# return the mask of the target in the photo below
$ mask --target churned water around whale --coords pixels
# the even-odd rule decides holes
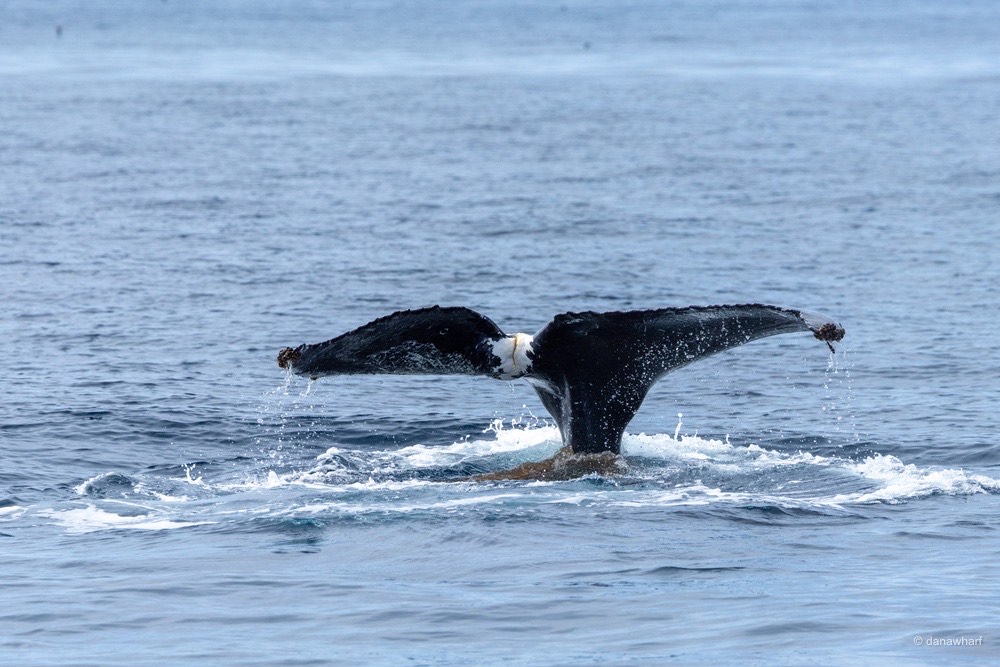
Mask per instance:
[[[998,656],[996,558],[1000,468],[996,453],[998,352],[996,216],[1000,201],[996,94],[1000,40],[991,3],[839,4],[768,2],[709,8],[700,3],[430,4],[272,7],[266,3],[198,5],[172,1],[127,12],[103,3],[7,4],[0,28],[0,295],[0,343],[7,366],[0,392],[0,548],[0,662],[14,664],[614,664],[988,661]],[[287,344],[328,338],[399,308],[461,304],[486,313],[507,331],[535,331],[555,313],[759,301],[826,311],[848,329],[834,356],[807,333],[759,341],[672,373],[655,385],[622,440],[628,467],[621,475],[552,482],[468,482],[461,478],[551,456],[561,443],[528,385],[459,377],[342,377],[310,383],[275,369],[274,353]]]

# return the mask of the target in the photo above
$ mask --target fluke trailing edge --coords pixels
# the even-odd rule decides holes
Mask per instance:
[[[434,307],[393,313],[325,342],[280,350],[278,366],[312,378],[345,374],[444,374],[483,375],[506,381],[522,377],[531,384],[558,425],[565,445],[575,454],[619,453],[623,432],[653,384],[666,373],[710,355],[767,336],[808,330],[830,346],[844,337],[844,329],[825,315],[769,305],[744,304],[601,313],[589,312],[559,314],[533,336],[522,333],[506,336],[493,321],[465,307]]]

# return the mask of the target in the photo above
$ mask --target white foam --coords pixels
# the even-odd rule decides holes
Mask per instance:
[[[417,445],[407,447],[394,451],[396,455],[405,459],[406,463],[414,467],[429,467],[464,459],[493,456],[499,454],[516,452],[548,444],[554,451],[562,446],[557,427],[540,427],[538,428],[498,430],[494,440],[473,440],[458,442],[444,447]]]
[[[185,495],[179,496],[175,496],[151,490],[146,490],[141,484],[137,489],[148,493],[161,501],[171,503],[181,503],[191,501],[190,497]]]
[[[565,482],[529,482],[518,486],[535,494],[524,501],[567,504],[600,503],[621,506],[705,505],[710,503],[773,504],[778,506],[839,508],[843,505],[902,501],[939,493],[955,495],[1000,491],[1000,481],[958,469],[935,469],[906,464],[894,457],[877,455],[858,462],[844,457],[819,455],[806,451],[779,451],[754,444],[737,446],[725,440],[678,433],[673,437],[668,434],[626,434],[623,439],[623,454],[645,460],[633,464],[632,473],[647,482],[661,484],[677,474],[694,470],[709,483],[684,475],[674,488],[638,491],[622,486],[606,491],[593,490],[565,495]],[[558,429],[553,426],[525,428],[507,427],[497,420],[488,430],[494,438],[462,441],[444,446],[413,445],[396,450],[355,452],[334,446],[318,458],[319,465],[311,471],[280,476],[282,483],[311,485],[334,493],[399,492],[404,503],[384,505],[376,499],[374,509],[398,511],[454,507],[485,502],[481,500],[449,500],[442,504],[407,504],[407,496],[420,488],[439,487],[440,482],[425,480],[374,480],[330,483],[331,467],[351,458],[370,464],[373,474],[397,475],[406,471],[449,466],[469,460],[505,457],[500,467],[550,456],[561,447]],[[822,487],[831,481],[840,486],[854,475],[858,480],[859,491],[824,495]],[[740,491],[725,490],[730,479],[738,483]],[[336,504],[336,511],[348,511],[348,505]],[[364,511],[364,504],[350,504],[356,511]],[[759,491],[745,491],[747,485],[761,487]],[[547,490],[557,489],[550,498]]]
[[[318,475],[330,473],[330,466],[336,464],[341,457],[363,459],[373,473],[392,473],[401,471],[453,466],[471,460],[513,454],[525,460],[550,456],[562,446],[558,430],[555,426],[535,426],[524,428],[505,428],[501,420],[495,420],[486,431],[494,434],[494,438],[465,440],[442,446],[428,445],[412,445],[395,450],[369,451],[354,453],[339,447],[332,447],[317,457],[318,466],[309,472],[296,474],[297,478],[307,481],[315,481]]]
[[[882,502],[895,503],[937,494],[964,495],[1000,492],[1000,480],[954,468],[921,467],[905,463],[892,455],[874,455],[859,462],[836,456],[823,456],[804,451],[786,452],[767,449],[754,444],[736,447],[727,441],[686,435],[675,438],[668,435],[626,435],[623,440],[623,453],[682,467],[695,465],[704,467],[706,474],[729,476],[760,476],[764,473],[799,466],[811,469],[824,468],[856,476],[867,482],[878,484],[878,488],[826,496],[820,493],[811,496],[801,480],[789,479],[778,484],[769,493],[733,493],[694,484],[685,486],[682,491],[672,491],[655,498],[648,496],[625,503],[686,504],[709,500],[733,502],[773,502],[783,506],[800,507],[803,503],[825,507]],[[795,497],[779,494],[789,486],[794,487]]]
[[[151,514],[129,515],[120,515],[105,511],[89,504],[86,508],[63,510],[50,510],[39,512],[40,516],[50,518],[70,532],[75,534],[114,529],[157,530],[167,530],[212,523],[208,521],[180,521],[156,517]]]
[[[332,501],[328,502],[314,502],[288,510],[284,514],[297,516],[303,513],[321,514],[330,512],[350,514],[365,514],[390,512],[407,514],[415,512],[436,510],[455,511],[473,506],[496,505],[508,500],[524,500],[524,493],[494,493],[482,495],[469,496],[425,502],[390,502],[386,503],[370,502],[361,503]]]
[[[833,497],[830,502],[851,502],[855,503],[894,502],[936,494],[959,495],[969,495],[1000,492],[1000,481],[983,475],[972,474],[960,469],[919,468],[913,464],[905,464],[893,455],[875,455],[857,463],[850,463],[845,466],[864,478],[881,483],[882,487],[873,491],[856,494],[849,494]]]
[[[677,439],[665,434],[658,434],[648,435],[644,433],[635,435],[625,434],[622,443],[622,454],[629,456],[640,456],[650,458],[685,458],[704,459],[717,458],[722,455],[731,455],[736,449],[726,441],[715,439],[702,438],[695,435],[680,435]]]
[[[556,426],[505,424],[498,420],[487,428],[483,437],[440,446],[420,445],[381,450],[329,447],[308,470],[259,472],[249,479],[204,479],[189,468],[179,481],[198,487],[217,499],[208,521],[185,520],[189,517],[203,518],[204,505],[194,505],[198,514],[182,511],[184,503],[206,498],[204,492],[176,496],[134,488],[146,496],[142,504],[115,502],[129,507],[119,512],[110,500],[72,509],[40,511],[73,534],[105,530],[167,530],[222,521],[226,515],[305,516],[431,512],[490,511],[515,506],[593,507],[647,508],[708,505],[769,506],[843,512],[853,505],[904,502],[937,494],[958,495],[1000,493],[1000,481],[957,468],[940,468],[907,464],[894,456],[874,455],[859,461],[834,454],[825,456],[807,451],[783,451],[756,445],[734,445],[727,440],[680,433],[680,424],[674,434],[625,434],[622,450],[631,462],[623,477],[605,480],[509,482],[484,484],[412,478],[413,472],[470,463],[473,469],[502,469],[553,455],[562,445]],[[0,518],[18,516],[19,507],[0,508]],[[227,493],[247,494],[224,500]]]

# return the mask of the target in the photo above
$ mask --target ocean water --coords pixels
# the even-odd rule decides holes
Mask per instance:
[[[640,664],[983,664],[1000,659],[1000,454],[1000,345],[1000,15],[994,2],[600,2],[106,2],[0,2],[0,471],[0,663],[13,665]],[[769,338],[689,366],[656,385],[623,440],[628,469],[622,476],[545,483],[453,481],[552,455],[559,435],[527,384],[458,377],[347,377],[308,383],[276,368],[278,348],[325,339],[397,309],[441,304],[472,306],[509,331],[534,332],[556,313],[750,301],[820,310],[840,320],[848,334],[834,355],[809,335]]]

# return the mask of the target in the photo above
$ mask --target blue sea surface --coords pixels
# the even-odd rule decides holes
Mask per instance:
[[[566,0],[562,2],[129,2],[0,2],[0,556],[0,663],[7,665],[170,665],[986,664],[1000,659],[1000,343],[1000,11],[993,1],[745,2]],[[509,332],[535,332],[557,313],[744,302],[773,303],[828,313],[848,330],[835,355],[807,334],[762,340],[678,370],[655,386],[624,437],[625,474],[554,482],[453,480],[551,456],[561,445],[558,432],[527,383],[463,377],[353,376],[307,382],[276,367],[280,347],[324,340],[394,310],[441,304],[474,307]]]

